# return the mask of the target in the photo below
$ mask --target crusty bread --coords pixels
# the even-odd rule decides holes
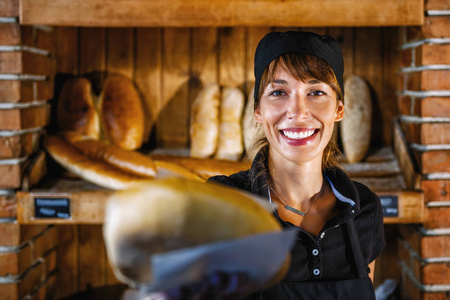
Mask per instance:
[[[248,94],[246,106],[244,112],[242,120],[243,136],[245,151],[248,152],[254,142],[254,139],[258,132],[257,128],[257,124],[254,118],[254,85]]]
[[[219,127],[219,113],[220,89],[218,85],[214,83],[204,87],[197,96],[192,106],[190,130],[191,148],[191,156],[193,157],[206,158],[211,156],[216,152],[218,139]]]
[[[372,111],[372,105],[369,87],[361,77],[355,75],[351,75],[344,81],[345,96],[344,100],[345,104],[345,115],[341,122],[340,129],[343,148],[346,159],[350,163],[355,163],[361,161],[365,156],[370,146]]]
[[[81,77],[67,80],[63,86],[58,99],[56,117],[59,127],[63,130],[74,130],[84,135],[94,138],[99,138],[100,130],[98,111],[97,113],[94,102],[95,97],[92,91],[92,87],[90,81],[85,78]]]
[[[115,190],[125,189],[130,187],[137,183],[151,180],[150,178],[146,178],[122,171],[122,170],[112,165],[105,162],[89,158],[68,142],[57,136],[47,135],[44,139],[43,143],[46,150],[54,160],[67,170],[77,175],[83,179],[102,187]]]
[[[244,94],[242,92],[239,88],[231,87],[224,87],[221,94],[220,113],[219,138],[217,150],[214,158],[236,161],[240,159],[244,151],[243,146],[242,131],[241,122],[243,109],[245,100]]]
[[[104,83],[102,92],[100,98],[100,108],[101,126],[103,135],[106,140],[127,150],[135,150],[142,146],[144,138],[144,116],[143,105],[139,93],[133,84],[128,78],[118,75],[108,75]]]
[[[65,138],[65,140],[69,142],[80,152],[93,160],[107,163],[122,170],[122,171],[139,176],[148,177],[154,177],[156,174],[156,166],[153,160],[148,156],[136,151],[129,151],[115,145],[110,145],[104,142],[81,136],[77,136],[77,133],[73,132],[60,132],[59,135]]]
[[[107,204],[105,216],[104,231],[104,236],[108,257],[117,277],[123,281],[149,284],[152,280],[151,259],[152,255],[178,249],[238,238],[260,233],[280,231],[281,227],[279,223],[270,212],[253,200],[251,195],[240,191],[216,184],[208,183],[202,183],[185,179],[173,178],[158,179],[144,185],[140,185],[128,190],[114,193]]]
[[[249,169],[251,165],[250,163],[227,161],[229,160],[224,160],[201,158],[187,157],[170,155],[156,154],[151,154],[150,157],[154,160],[157,165],[163,162],[169,162],[182,167],[197,175],[204,180],[207,180],[209,177],[217,175],[226,175],[228,176],[235,173]]]

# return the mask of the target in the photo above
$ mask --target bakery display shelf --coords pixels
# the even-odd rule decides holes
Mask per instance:
[[[411,26],[424,24],[424,0],[405,0],[401,1],[393,0],[325,0],[321,1],[295,0],[288,1],[280,0],[218,0],[214,1],[192,0],[168,0],[164,1],[150,0],[118,0],[114,1],[98,0],[20,0],[20,23],[25,24],[37,24],[58,26],[117,27],[176,27],[225,26],[290,26],[295,27],[318,26]]]
[[[18,222],[22,224],[102,224],[105,216],[105,205],[113,191],[104,189],[92,184],[76,178],[66,178],[62,177],[47,180],[37,188],[26,191],[17,192],[17,206]],[[421,223],[423,211],[423,192],[407,189],[396,157],[390,148],[384,148],[372,154],[363,163],[349,164],[342,164],[352,179],[367,185],[379,196],[384,208],[385,223]]]

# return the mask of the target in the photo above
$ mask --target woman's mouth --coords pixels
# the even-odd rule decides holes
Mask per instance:
[[[281,134],[281,135],[287,143],[293,146],[301,146],[310,144],[316,137],[319,131],[319,129],[305,129],[297,130],[299,129],[294,130],[286,129],[284,130],[280,130]]]
[[[308,138],[312,136],[317,132],[318,132],[318,129],[311,129],[309,130],[297,131],[281,130],[282,135],[290,139],[299,140]]]

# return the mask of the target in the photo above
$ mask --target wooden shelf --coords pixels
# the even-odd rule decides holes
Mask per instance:
[[[18,222],[22,224],[103,224],[105,205],[112,191],[106,190],[78,179],[59,178],[46,182],[37,189],[26,192],[17,192],[17,207]],[[388,224],[399,223],[421,223],[424,209],[423,193],[420,191],[407,189],[396,158],[390,148],[384,148],[370,156],[362,163],[343,165],[350,177],[355,180],[365,184],[379,196],[383,206],[385,215],[384,222]],[[63,209],[61,218],[48,218],[35,211],[36,204],[39,199],[45,201],[56,201],[55,210]],[[61,201],[66,202],[70,209],[59,203]],[[69,211],[70,217],[63,215]]]
[[[20,24],[37,24],[59,26],[116,27],[183,27],[222,26],[280,26],[309,27],[352,26],[405,26],[422,25],[424,21],[424,0],[325,0],[321,1],[295,0],[288,1],[280,0],[216,0],[212,1],[196,0],[166,0],[162,1],[148,0],[20,0]]]

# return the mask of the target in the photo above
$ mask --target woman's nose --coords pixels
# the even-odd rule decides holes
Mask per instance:
[[[310,116],[309,109],[307,105],[306,99],[303,99],[305,98],[301,96],[297,96],[290,100],[289,106],[287,112],[287,117],[290,119],[296,119],[294,118],[303,119],[307,118]]]

